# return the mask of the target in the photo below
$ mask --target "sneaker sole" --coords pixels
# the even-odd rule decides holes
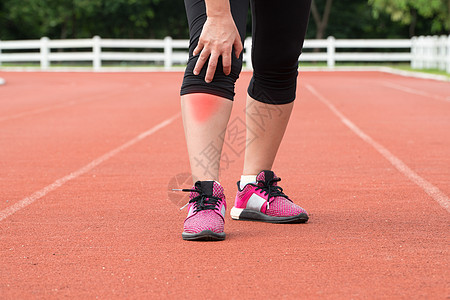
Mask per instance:
[[[217,233],[210,230],[205,230],[198,233],[191,233],[183,232],[182,235],[183,240],[194,241],[219,241],[224,240],[226,236],[225,233]]]
[[[302,213],[298,215],[285,217],[279,217],[269,216],[260,212],[252,210],[233,207],[230,212],[231,218],[235,220],[250,221],[256,221],[263,222],[284,224],[289,223],[306,223],[309,218],[306,213]]]

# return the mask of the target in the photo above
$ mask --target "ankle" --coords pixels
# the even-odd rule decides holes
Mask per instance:
[[[250,183],[256,183],[256,179],[257,175],[241,175],[240,184],[240,189],[243,189],[245,186],[246,185]]]

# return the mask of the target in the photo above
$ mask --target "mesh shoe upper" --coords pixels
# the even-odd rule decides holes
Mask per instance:
[[[277,182],[281,180],[281,178],[277,177],[273,171],[261,171],[257,176],[257,184],[247,184],[242,190],[238,190],[235,207],[251,209],[257,209],[250,204],[251,200],[253,194],[263,197],[266,201],[259,209],[261,212],[273,217],[284,217],[295,216],[307,212],[302,208],[295,204],[283,193],[283,189],[277,185]],[[268,204],[267,198],[269,198]]]
[[[188,207],[189,209],[188,215],[184,223],[184,232],[191,233],[198,233],[205,230],[210,230],[217,233],[220,233],[224,231],[224,216],[226,209],[226,202],[223,187],[218,183],[214,181],[198,181],[190,191],[190,198]]]

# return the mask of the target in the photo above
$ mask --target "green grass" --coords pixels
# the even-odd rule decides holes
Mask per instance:
[[[435,69],[413,69],[409,66],[396,66],[398,67],[394,67],[394,68],[407,71],[418,72],[424,73],[437,75],[441,75],[445,76],[450,79],[450,74],[443,70]]]
[[[446,73],[446,71],[437,69],[412,69],[409,63],[366,63],[362,62],[360,63],[336,63],[335,67],[362,67],[360,66],[369,67],[389,67],[400,70],[412,72],[431,74],[444,76],[450,79],[450,73]],[[320,62],[316,63],[310,62],[300,62],[299,67],[325,67],[328,65],[324,62]]]
[[[351,62],[349,63],[336,63],[336,67],[356,67],[360,66],[371,67],[391,67],[400,70],[445,76],[450,80],[450,74],[445,71],[436,69],[412,69],[408,63],[366,63]],[[143,68],[150,68],[154,67],[163,68],[163,65],[156,65],[154,64],[126,62],[120,63],[107,63],[102,64],[103,68],[115,67],[118,68],[122,67]],[[51,68],[91,68],[93,63],[87,62],[81,62],[79,63],[52,63]],[[6,68],[10,67],[39,68],[39,63],[2,63],[0,66]],[[327,66],[326,62],[300,62],[300,67],[325,67]],[[186,67],[182,65],[177,65],[173,67],[179,68]]]

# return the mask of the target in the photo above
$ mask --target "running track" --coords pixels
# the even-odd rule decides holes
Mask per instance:
[[[285,191],[311,213],[308,224],[282,225],[232,221],[228,215],[225,226],[227,238],[223,243],[184,242],[180,236],[186,210],[180,212],[172,194],[168,195],[168,184],[173,177],[189,170],[179,107],[178,87],[182,73],[28,73],[0,72],[6,83],[0,90],[0,299],[65,297],[94,299],[167,297],[172,298],[325,298],[422,298],[447,299],[450,295],[449,236],[450,214],[450,83],[410,78],[378,72],[303,72],[299,80],[298,100],[274,169],[281,178]],[[223,170],[222,179],[231,209],[237,180],[242,166],[242,157],[226,148],[231,159]],[[237,98],[232,117],[237,123],[243,116],[245,90],[251,74],[243,73],[237,87]]]

